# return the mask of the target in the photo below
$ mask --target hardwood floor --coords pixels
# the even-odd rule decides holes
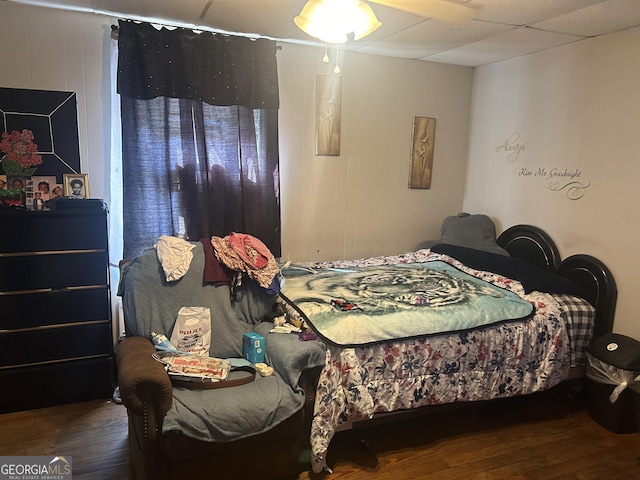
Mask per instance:
[[[610,432],[591,420],[584,408],[568,399],[562,391],[553,392],[492,403],[448,413],[417,418],[397,424],[380,425],[369,429],[358,429],[339,433],[332,442],[327,463],[335,470],[333,474],[304,472],[298,476],[298,480],[319,479],[394,479],[448,479],[604,479],[608,480],[640,478],[640,433],[620,435]],[[15,455],[67,455],[73,458],[73,478],[83,480],[128,479],[127,426],[125,408],[106,399],[82,403],[0,415],[0,456]]]
[[[305,472],[298,479],[336,478],[353,480],[368,479],[484,479],[581,479],[625,479],[640,478],[640,433],[621,435],[613,433],[591,420],[584,407],[569,399],[563,390],[496,402],[435,416],[425,416],[397,425],[390,425],[361,433],[353,430],[333,439],[327,462],[335,471],[334,475],[315,475]]]
[[[72,456],[73,480],[106,480],[125,479],[129,478],[127,443],[127,423],[125,407],[108,400],[97,400],[87,402],[5,414],[0,415],[0,456]]]

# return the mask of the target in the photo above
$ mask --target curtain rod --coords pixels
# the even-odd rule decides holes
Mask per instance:
[[[205,31],[217,34],[233,36],[238,36],[248,38],[254,40],[262,38],[278,42],[283,40],[270,37],[237,33],[233,33],[224,31],[207,28],[203,29],[194,27],[186,27],[162,24],[153,22],[146,22],[138,21],[141,23],[148,23],[155,26],[156,25],[167,28],[182,28],[191,30],[195,32],[201,32]],[[111,24],[112,37],[116,39],[119,33],[119,29],[118,25]],[[278,43],[276,46],[276,50],[281,50],[282,46]],[[138,22],[130,19],[124,19],[128,21]]]

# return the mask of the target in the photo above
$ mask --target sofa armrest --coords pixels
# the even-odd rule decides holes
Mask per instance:
[[[163,419],[172,404],[172,397],[173,391],[171,382],[161,363],[153,359],[152,355],[156,350],[150,340],[144,337],[135,336],[126,338],[119,344],[116,354],[116,359],[118,370],[118,383],[122,401],[129,411],[141,416],[145,415],[146,409],[151,408],[156,419]]]
[[[293,334],[269,333],[269,330],[273,328],[273,324],[269,322],[264,322],[256,326],[255,331],[265,337],[266,360],[289,385],[295,389],[301,388],[300,377],[303,371],[324,366],[326,361],[326,349],[323,343],[314,340],[310,341],[300,341],[297,335]],[[305,385],[305,391],[310,385]]]

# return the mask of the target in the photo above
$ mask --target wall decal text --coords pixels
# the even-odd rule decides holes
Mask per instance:
[[[526,147],[526,143],[518,143],[519,138],[520,136],[519,132],[513,132],[509,137],[504,143],[496,147],[496,153],[503,151],[508,153],[507,160],[510,163],[514,163],[518,158],[520,154]]]
[[[521,166],[516,174],[521,177],[529,178],[544,179],[548,181],[548,190],[555,192],[565,191],[568,200],[577,200],[581,198],[585,195],[585,190],[590,187],[591,182],[582,183],[582,171],[577,168],[573,169],[563,168],[533,167]],[[520,132],[513,132],[504,142],[495,148],[495,152],[499,153],[503,152],[507,154],[506,159],[508,163],[513,164],[519,159],[522,152],[525,151],[527,143],[520,141]]]

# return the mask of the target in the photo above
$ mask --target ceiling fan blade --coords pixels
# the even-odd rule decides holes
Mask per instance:
[[[369,0],[370,2],[401,10],[424,17],[432,18],[449,23],[460,23],[471,19],[480,10],[480,6],[459,3],[454,1],[446,0]]]

